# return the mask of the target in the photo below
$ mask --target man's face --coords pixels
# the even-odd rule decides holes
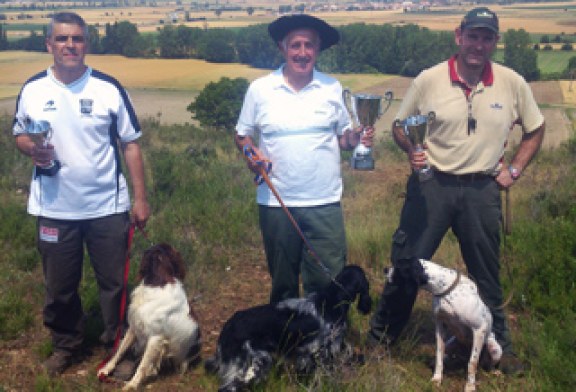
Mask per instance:
[[[474,28],[461,30],[459,27],[456,31],[456,42],[459,47],[459,56],[463,64],[470,68],[483,68],[485,64],[489,61],[495,48],[499,38],[498,34],[486,28]]]
[[[318,55],[320,51],[320,41],[316,31],[309,29],[297,29],[289,33],[280,44],[280,49],[285,59],[287,70],[294,74],[311,75]]]
[[[64,71],[83,71],[84,67],[84,60],[87,50],[87,43],[83,28],[75,24],[58,23],[53,26],[53,31],[52,36],[46,39],[47,51],[52,54],[54,59],[54,65],[56,69]]]

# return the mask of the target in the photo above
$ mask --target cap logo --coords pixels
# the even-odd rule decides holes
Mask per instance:
[[[493,15],[490,13],[486,11],[484,11],[482,12],[477,14],[476,16],[479,17],[483,17],[492,18]]]

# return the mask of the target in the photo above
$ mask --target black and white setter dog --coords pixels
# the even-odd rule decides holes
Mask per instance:
[[[156,375],[164,361],[170,361],[182,374],[187,370],[189,365],[199,361],[201,344],[199,325],[190,305],[182,283],[185,276],[185,267],[181,255],[170,245],[162,243],[153,246],[145,252],[139,270],[140,283],[132,292],[127,316],[129,327],[118,349],[106,365],[97,372],[100,379],[111,374],[119,361],[129,348],[133,349],[140,362],[135,374],[123,389],[136,389],[148,378]]]
[[[311,372],[319,365],[329,366],[338,358],[345,360],[352,357],[352,349],[345,339],[348,321],[348,310],[357,298],[357,309],[364,315],[371,311],[372,302],[369,292],[369,283],[364,272],[359,266],[349,265],[342,270],[324,291],[313,293],[305,298],[288,299],[276,304],[261,305],[236,312],[225,324],[219,337],[216,355],[205,362],[205,367],[208,372],[218,374],[220,381],[219,392],[229,392],[241,390],[264,379],[277,358],[282,357],[293,361],[297,372],[306,374]]]
[[[481,299],[476,285],[472,280],[453,269],[447,268],[428,260],[414,258],[402,260],[396,264],[400,266],[387,270],[388,279],[392,281],[400,279],[406,279],[415,283],[433,295],[433,311],[436,323],[436,361],[434,373],[431,381],[439,386],[442,380],[445,351],[450,332],[458,342],[471,348],[465,392],[476,391],[476,373],[482,349],[486,347],[486,352],[489,357],[490,365],[494,366],[500,361],[502,350],[492,331],[492,316],[489,308]]]

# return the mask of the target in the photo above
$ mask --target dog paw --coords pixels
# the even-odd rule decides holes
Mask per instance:
[[[134,383],[131,382],[127,382],[122,389],[124,391],[133,391],[138,389],[138,385]]]
[[[112,369],[108,369],[108,367],[104,367],[98,371],[97,376],[99,378],[104,378],[109,376]]]
[[[467,383],[465,386],[464,391],[467,392],[472,392],[476,391],[476,387],[475,383]]]
[[[440,387],[442,380],[442,376],[440,375],[434,375],[431,379],[430,381],[437,387]]]

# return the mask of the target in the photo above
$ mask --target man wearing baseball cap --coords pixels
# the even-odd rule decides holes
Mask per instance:
[[[335,276],[346,263],[346,240],[341,206],[342,182],[340,167],[340,149],[351,150],[361,141],[367,146],[372,146],[373,128],[363,134],[353,128],[342,98],[342,86],[337,80],[315,69],[318,54],[340,41],[338,31],[321,19],[305,14],[281,16],[269,25],[268,31],[286,61],[277,70],[252,82],[246,94],[236,129],[235,142],[241,151],[248,149],[261,159],[268,159],[272,165],[268,178],[306,237],[300,236],[268,184],[264,181],[258,186],[257,195],[260,224],[269,271],[272,279],[271,303],[300,296],[299,279],[301,275],[305,295],[320,290],[330,282],[330,275]],[[248,168],[259,175],[261,169],[248,159]],[[305,237],[318,257],[311,257]]]
[[[458,240],[461,252],[469,274],[477,284],[481,298],[490,307],[493,320],[493,331],[504,352],[499,368],[505,373],[520,373],[524,367],[512,350],[512,343],[503,308],[503,295],[499,277],[500,227],[502,213],[499,190],[510,188],[517,182],[540,147],[545,129],[544,120],[527,82],[514,71],[490,60],[499,39],[499,25],[497,15],[488,8],[481,7],[470,10],[455,30],[455,40],[460,50],[449,59],[424,71],[414,79],[402,102],[393,125],[393,134],[396,142],[406,153],[413,172],[408,181],[407,191],[398,229],[393,236],[391,258],[396,268],[402,268],[402,261],[413,257],[431,259],[447,231],[451,229]],[[377,309],[371,320],[368,343],[395,342],[408,320],[419,288],[413,282],[389,282],[384,289]],[[435,113],[427,129],[424,151],[416,151],[404,134],[401,121],[412,115]],[[516,124],[522,127],[522,140],[509,160],[503,156],[510,131]],[[418,178],[418,169],[428,166],[432,167],[432,177],[426,179]]]

